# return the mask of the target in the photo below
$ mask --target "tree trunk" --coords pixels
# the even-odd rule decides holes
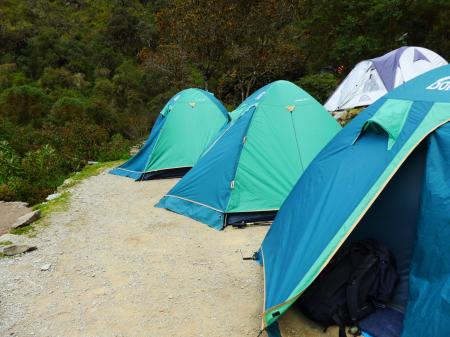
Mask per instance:
[[[246,94],[245,98],[248,98],[246,97],[250,96],[251,89],[252,89],[256,81],[256,76],[252,76],[250,80],[248,81],[246,90]]]

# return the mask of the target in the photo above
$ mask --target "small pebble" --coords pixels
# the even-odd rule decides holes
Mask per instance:
[[[42,265],[40,270],[43,271],[49,271],[51,267],[51,264],[49,263],[47,264]]]

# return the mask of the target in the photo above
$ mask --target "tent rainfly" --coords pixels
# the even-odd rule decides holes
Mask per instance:
[[[342,110],[346,110],[358,107],[368,106],[387,93],[398,86],[428,71],[447,64],[443,58],[431,50],[419,47],[401,47],[386,54],[380,57],[363,61],[357,64],[326,102],[324,106],[328,111],[332,112]]]
[[[265,293],[263,327],[271,332],[277,320],[296,301],[301,299],[302,292],[314,281],[341,246],[360,239],[371,238],[386,244],[395,256],[400,280],[388,309],[401,315],[398,336],[406,337],[421,336],[450,336],[450,79],[450,64],[426,73],[392,91],[365,110],[340,132],[319,154],[301,177],[284,203],[263,242],[258,255],[264,267]],[[382,331],[389,323],[379,320],[376,325],[379,332],[366,329],[371,336],[385,336]]]
[[[157,205],[190,217],[217,229],[221,229],[228,224],[242,224],[251,222],[272,220],[287,195],[298,178],[311,161],[329,140],[340,130],[340,126],[316,100],[296,85],[287,81],[276,81],[258,90],[247,99],[231,114],[233,121],[223,130],[197,163]]]
[[[114,169],[110,173],[117,175],[129,177],[138,180],[161,178],[178,177],[183,175],[195,164],[202,153],[218,132],[226,125],[230,118],[226,109],[211,93],[200,89],[193,88],[182,91],[173,97],[165,106],[160,113],[153,127],[149,137],[139,152],[125,163]]]

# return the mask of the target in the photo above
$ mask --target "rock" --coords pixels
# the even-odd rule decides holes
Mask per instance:
[[[68,185],[72,183],[73,181],[74,180],[70,178],[66,178],[68,179],[64,180],[63,185]]]
[[[30,224],[40,218],[40,214],[41,214],[40,210],[36,210],[36,211],[31,212],[20,217],[20,218],[10,227],[14,229],[29,225]]]
[[[0,236],[0,242],[6,242],[19,243],[17,242],[21,241],[22,237],[18,235],[10,234],[5,234]]]
[[[10,245],[3,248],[3,254],[7,256],[11,256],[21,254],[27,252],[33,251],[37,249],[37,247],[36,246],[26,245]]]
[[[90,165],[94,165],[100,163],[97,161],[88,161],[87,164]]]
[[[45,264],[41,266],[40,270],[43,271],[49,271],[52,265],[49,263],[47,264]]]
[[[46,197],[46,201],[50,201],[55,199],[61,196],[61,193],[56,193],[52,194]]]

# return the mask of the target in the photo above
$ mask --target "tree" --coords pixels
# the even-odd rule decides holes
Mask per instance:
[[[8,183],[0,182],[0,198],[23,198],[36,203],[73,170],[78,170],[89,160],[109,160],[123,157],[129,144],[142,141],[147,135],[160,110],[175,93],[188,87],[203,87],[213,92],[231,109],[258,88],[278,79],[293,80],[323,102],[336,86],[340,76],[332,71],[342,64],[348,72],[360,60],[377,56],[404,44],[425,46],[450,59],[450,3],[446,0],[217,0],[70,0],[59,1],[22,0],[1,0],[0,5],[0,141],[7,141],[15,159],[10,171]],[[37,162],[43,158],[59,162],[52,171],[42,173],[42,182],[36,183],[24,176],[23,171],[41,170]]]
[[[233,30],[236,26],[234,25],[232,20],[238,9],[234,2],[223,0],[212,1],[204,0],[175,0],[169,2],[167,6],[160,11],[156,16],[156,20],[161,39],[162,44],[178,46],[185,52],[191,62],[201,73],[203,77],[205,90],[208,90],[210,80],[222,67],[223,54]]]
[[[28,85],[11,87],[3,92],[0,97],[0,115],[8,118],[15,123],[22,125],[31,124],[34,126],[39,126],[48,111],[50,101],[46,94],[39,88]]]
[[[338,80],[336,76],[332,73],[326,72],[318,74],[307,75],[298,79],[297,83],[301,88],[305,90],[323,104],[325,103],[328,98],[334,91],[338,85]]]
[[[348,72],[355,64],[362,60],[375,57],[406,44],[424,46],[441,53],[445,58],[450,56],[448,20],[442,19],[450,14],[450,5],[448,1],[388,0],[347,0],[343,1],[331,0],[300,0],[301,10],[299,19],[295,25],[299,39],[299,45],[305,55],[304,61],[308,68],[308,72],[313,73],[329,67],[333,68],[342,64]]]
[[[74,98],[68,97],[61,97],[52,106],[50,114],[49,119],[52,123],[56,125],[63,126],[70,122],[76,122],[83,123],[87,116],[86,111],[86,105],[82,100]]]
[[[300,62],[299,57],[299,51],[296,47],[289,26],[297,15],[296,1],[290,0],[277,1],[273,0],[248,2],[219,0],[214,2],[205,0],[197,1],[191,0],[187,1],[173,0],[156,15],[160,35],[161,43],[174,46],[185,52],[188,59],[202,74],[205,89],[209,88],[211,80],[216,77],[221,79],[221,87],[239,92],[241,100],[246,98],[257,83],[261,83],[265,80],[285,75],[297,68]]]
[[[229,87],[234,82],[241,101],[248,97],[255,87],[280,78],[295,79],[301,69],[301,53],[297,46],[297,38],[292,28],[292,24],[298,16],[296,1],[286,0],[268,0],[264,1],[257,1],[238,6],[234,18],[234,30],[231,43],[224,53],[228,70],[222,80],[222,87]]]
[[[109,42],[117,49],[128,55],[135,55],[143,46],[151,44],[154,32],[152,24],[152,17],[151,12],[145,10],[145,7],[138,7],[137,9],[133,2],[123,1],[116,1],[112,9],[110,18],[107,23],[105,31]],[[141,11],[140,16],[139,11]]]

